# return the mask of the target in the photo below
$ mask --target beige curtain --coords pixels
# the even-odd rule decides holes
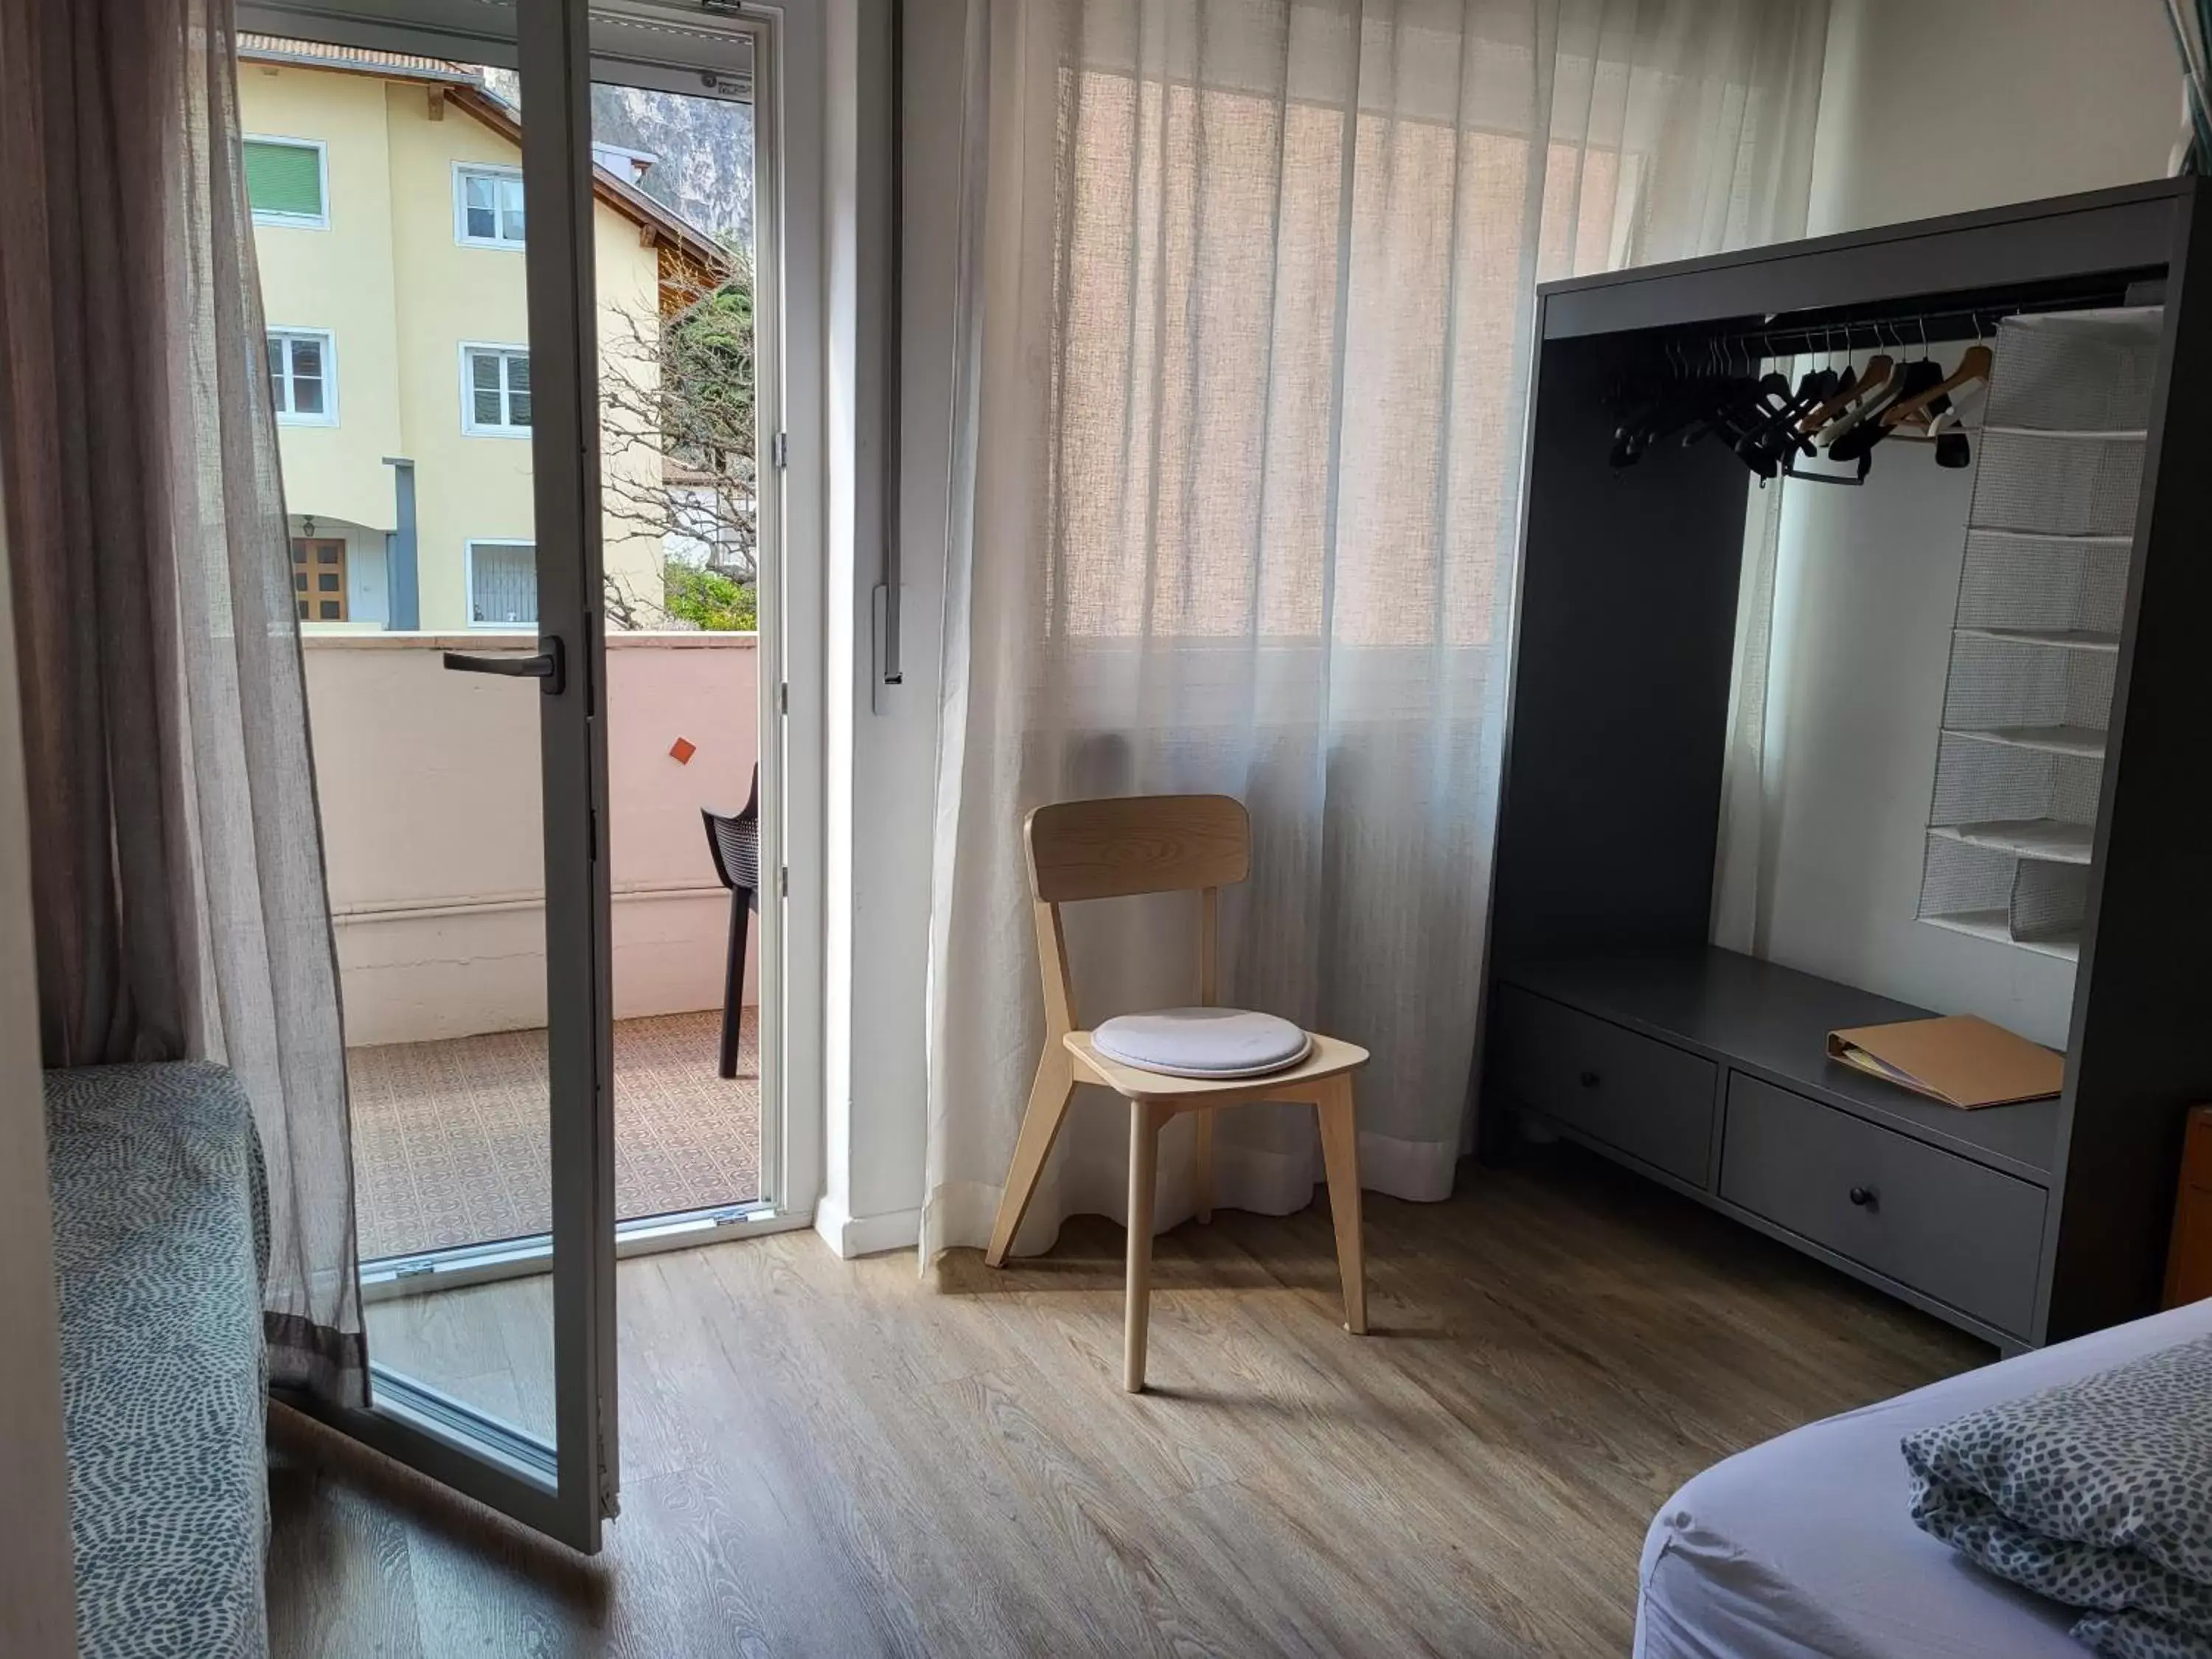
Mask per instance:
[[[1360,1080],[1365,1182],[1414,1200],[1449,1193],[1467,1119],[1495,811],[1532,293],[1539,280],[1801,234],[1827,8],[1818,0],[971,0],[963,218],[963,273],[934,881],[926,1250],[985,1242],[1042,1030],[1018,830],[1041,801],[1097,793],[1217,789],[1244,799],[1255,818],[1255,877],[1224,905],[1224,996],[1366,1044],[1376,1060]],[[1189,922],[1164,904],[1079,908],[1070,938],[1082,1019],[1193,1000]],[[1278,1212],[1307,1204],[1320,1170],[1308,1112],[1255,1107],[1221,1126],[1222,1201]],[[1081,1102],[1017,1248],[1044,1249],[1067,1212],[1122,1211],[1126,1126]],[[1162,1225],[1189,1212],[1174,1131],[1163,1158]]]
[[[0,0],[0,428],[25,727],[45,1059],[52,1066],[193,1057],[228,1063],[252,1095],[270,1186],[271,1251],[266,1304],[271,1381],[360,1405],[364,1385],[343,1043],[259,299],[240,159],[228,0]]]

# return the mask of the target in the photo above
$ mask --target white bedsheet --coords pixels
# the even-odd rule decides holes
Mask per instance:
[[[2070,1613],[1989,1576],[1917,1529],[1908,1516],[1909,1480],[1899,1444],[1905,1433],[2212,1332],[2212,1302],[2203,1303],[2029,1353],[1790,1433],[1725,1461],[1689,1480],[1662,1509],[1647,1534],[1640,1571],[1636,1659],[2075,1659],[2087,1652],[2069,1638]]]

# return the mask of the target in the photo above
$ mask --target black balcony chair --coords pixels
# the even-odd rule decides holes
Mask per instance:
[[[732,817],[702,809],[702,817],[719,879],[732,893],[732,901],[719,1073],[724,1079],[737,1076],[742,995],[750,913],[757,912],[759,877],[758,766],[755,765],[749,799],[741,811]]]

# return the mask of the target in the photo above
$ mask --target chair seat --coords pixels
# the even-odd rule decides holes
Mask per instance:
[[[1297,1024],[1272,1014],[1223,1007],[1189,1007],[1119,1016],[1103,1022],[1091,1035],[1097,1053],[1120,1064],[1172,1076],[1207,1079],[1243,1079],[1265,1076],[1293,1066],[1310,1052],[1311,1038]]]
[[[1369,1060],[1368,1052],[1359,1046],[1318,1034],[1311,1034],[1311,1048],[1306,1057],[1291,1066],[1254,1078],[1184,1078],[1133,1066],[1112,1059],[1095,1048],[1091,1031],[1073,1031],[1063,1036],[1062,1045],[1073,1060],[1078,1080],[1100,1084],[1130,1100],[1150,1100],[1180,1110],[1273,1098],[1303,1099],[1308,1085],[1357,1069]]]

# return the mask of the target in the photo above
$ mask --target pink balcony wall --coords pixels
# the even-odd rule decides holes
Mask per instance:
[[[307,635],[305,657],[322,820],[349,1045],[421,1041],[545,1024],[538,698],[533,683],[445,672],[443,650],[523,649],[533,640],[484,631],[461,635],[386,633]],[[752,635],[666,633],[611,635],[607,650],[614,1008],[617,1018],[719,1007],[722,993],[729,898],[715,879],[699,815],[702,805],[732,811],[743,805],[757,750],[757,645]],[[757,1000],[757,918],[744,1000]],[[679,738],[696,747],[686,763],[671,755]]]

